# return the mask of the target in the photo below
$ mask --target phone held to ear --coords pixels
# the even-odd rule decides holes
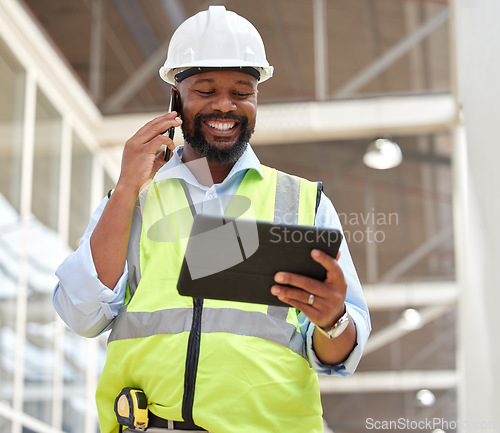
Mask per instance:
[[[172,88],[171,91],[170,112],[175,111],[179,114],[178,105],[179,101],[178,92],[176,89]],[[168,137],[172,140],[173,140],[175,133],[175,127],[172,127],[168,129]],[[165,155],[165,161],[169,161],[171,154],[171,150],[167,147],[166,146]]]

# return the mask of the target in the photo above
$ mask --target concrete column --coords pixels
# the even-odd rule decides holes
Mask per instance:
[[[457,364],[459,379],[459,432],[500,432],[500,213],[500,2],[496,0],[455,0],[452,13],[454,28],[451,33],[456,55],[456,91],[458,104],[462,109],[462,118],[456,129],[454,161],[455,167],[455,214],[457,265],[457,276],[460,288],[458,316],[458,340],[459,346]]]

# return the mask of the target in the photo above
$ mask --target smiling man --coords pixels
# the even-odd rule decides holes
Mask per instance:
[[[298,432],[316,433],[323,431],[322,412],[317,373],[344,376],[354,373],[370,331],[369,315],[347,245],[344,241],[336,258],[314,249],[310,256],[327,270],[324,282],[289,272],[278,272],[270,292],[290,307],[281,307],[179,296],[176,287],[187,242],[180,236],[168,242],[151,237],[148,229],[165,217],[176,234],[180,223],[191,224],[196,213],[210,213],[214,202],[224,208],[228,203],[220,198],[239,195],[249,199],[258,220],[340,229],[340,222],[332,203],[322,192],[321,183],[298,178],[260,164],[249,143],[256,124],[258,84],[272,77],[273,68],[268,64],[260,35],[250,22],[221,6],[213,6],[182,23],[173,35],[165,64],[160,70],[161,77],[174,86],[178,101],[175,111],[151,120],[124,144],[121,172],[115,190],[106,197],[94,214],[77,250],[62,263],[56,273],[59,281],[54,293],[54,306],[66,323],[78,334],[91,338],[111,328],[106,362],[96,393],[101,433],[117,432],[126,426],[129,432],[144,430],[147,417],[148,431],[201,430],[215,433]],[[176,148],[164,132],[180,125],[185,144]],[[161,149],[165,145],[174,152],[167,164]],[[129,388],[143,390],[145,398],[135,400]],[[171,216],[184,209],[192,212],[180,221]],[[127,396],[114,402],[124,389]]]

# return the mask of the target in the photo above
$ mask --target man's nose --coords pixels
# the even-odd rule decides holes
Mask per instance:
[[[236,105],[231,96],[232,95],[225,94],[221,94],[216,96],[212,103],[212,109],[223,112],[228,112],[236,110]]]

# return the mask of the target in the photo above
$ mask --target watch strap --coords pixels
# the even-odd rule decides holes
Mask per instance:
[[[342,334],[346,329],[350,319],[347,310],[333,325],[328,331],[316,325],[316,329],[326,337],[330,339],[336,338]]]

